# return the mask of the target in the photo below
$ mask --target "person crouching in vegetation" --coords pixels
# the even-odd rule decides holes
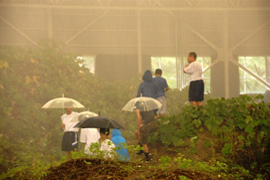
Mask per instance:
[[[144,153],[145,155],[145,159],[146,161],[150,161],[151,159],[151,154],[149,153],[149,149],[147,144],[148,142],[148,138],[151,132],[155,129],[156,125],[155,118],[155,114],[153,110],[149,111],[144,111],[145,107],[144,103],[142,102],[137,102],[135,106],[136,110],[137,121],[137,125],[138,129],[135,132],[136,135],[139,141],[139,145],[143,147],[145,151],[141,150],[137,153],[138,155]]]
[[[89,155],[91,156],[95,156],[95,152],[92,152],[92,147],[90,146],[93,146],[95,147],[96,142],[98,144],[100,137],[99,130],[96,128],[82,128],[80,134],[80,142],[84,144],[85,144],[84,153]]]
[[[115,153],[115,146],[113,142],[109,139],[110,131],[110,129],[106,128],[100,128],[100,151],[104,153],[103,155],[105,156],[102,156],[106,159],[114,159]]]
[[[127,148],[126,149],[127,143],[124,137],[123,138],[119,129],[113,129],[112,132],[112,137],[111,139],[114,144],[115,144],[116,148],[116,156],[118,160],[125,161],[129,161],[129,154]]]
[[[64,134],[62,140],[62,151],[65,151],[68,157],[72,157],[72,153],[71,152],[78,148],[78,128],[74,128],[74,127],[76,124],[76,122],[71,122],[72,119],[76,117],[78,113],[72,111],[72,108],[65,108],[66,112],[66,113],[61,116],[62,123],[61,126],[64,131]]]

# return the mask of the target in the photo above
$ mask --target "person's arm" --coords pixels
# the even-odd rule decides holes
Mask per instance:
[[[142,85],[141,83],[138,89],[137,96],[137,97],[141,97],[143,93],[143,90]]]
[[[61,127],[64,131],[65,127],[64,121],[61,115],[61,122],[62,120]]]
[[[183,68],[184,73],[191,74],[193,73],[193,69],[191,64],[187,64],[184,68],[184,70]]]
[[[142,125],[141,117],[140,112],[137,108],[136,110],[137,120],[137,130],[138,128],[137,132],[138,130],[137,134],[138,132],[138,137],[140,137],[140,129]]]
[[[142,125],[140,112],[137,108],[136,110],[137,120],[137,125],[138,131]]]
[[[169,90],[170,89],[166,80],[165,78],[165,90],[164,88],[165,92]]]

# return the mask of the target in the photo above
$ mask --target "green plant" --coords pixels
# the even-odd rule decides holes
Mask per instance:
[[[191,180],[185,176],[180,175],[179,178],[181,180]]]
[[[171,157],[167,156],[161,156],[159,160],[160,164],[161,163],[160,167],[168,167],[171,163],[172,160]]]
[[[262,95],[254,96],[248,96],[244,95],[236,98],[227,99],[221,98],[208,100],[204,106],[199,108],[192,108],[192,106],[184,106],[180,114],[176,116],[165,117],[159,121],[157,130],[154,135],[156,141],[163,143],[166,147],[173,146],[179,147],[184,146],[188,146],[191,153],[196,153],[196,142],[194,137],[198,137],[198,133],[206,130],[209,131],[216,140],[207,139],[204,143],[204,146],[209,148],[212,147],[219,148],[224,157],[248,169],[251,169],[250,164],[256,163],[256,167],[252,166],[253,171],[257,172],[262,171],[267,175],[268,171],[262,167],[266,163],[266,159],[270,156],[266,149],[269,149],[270,145],[270,138],[269,134],[270,122],[270,110],[269,105],[262,103],[254,103],[262,98]]]
[[[136,95],[137,88],[141,80],[141,76],[135,77],[129,81],[108,82],[97,77],[90,73],[86,67],[78,65],[84,62],[76,59],[76,55],[62,51],[61,45],[49,41],[40,43],[40,48],[16,48],[1,46],[0,51],[0,94],[1,98],[0,109],[1,118],[0,129],[0,163],[1,177],[19,175],[24,170],[29,174],[39,177],[43,176],[47,167],[57,165],[66,160],[59,147],[61,143],[61,137],[63,133],[60,127],[61,123],[60,117],[64,110],[47,110],[41,109],[42,105],[49,100],[62,95],[76,99],[85,105],[86,109],[97,113],[100,111],[102,116],[107,116],[120,122],[127,130],[123,131],[123,136],[133,140],[133,133],[136,128],[135,113],[123,112],[121,110],[125,103]],[[204,147],[209,148],[215,148],[217,153],[223,152],[224,159],[228,159],[228,164],[238,164],[240,167],[224,167],[219,164],[210,165],[195,162],[189,159],[180,159],[176,161],[180,167],[186,168],[195,167],[205,170],[209,168],[214,171],[220,168],[220,173],[230,173],[235,170],[240,178],[253,176],[259,178],[269,178],[269,156],[270,138],[269,134],[270,122],[270,104],[257,103],[263,96],[242,96],[228,99],[206,96],[206,102],[203,107],[194,109],[191,105],[184,105],[187,100],[188,88],[181,90],[171,90],[166,93],[168,105],[168,115],[157,121],[157,130],[151,135],[151,141],[159,142],[168,148],[175,147],[180,152],[183,147],[189,149],[193,153],[198,153],[196,143],[201,140],[200,133],[209,131],[215,138],[204,141]],[[140,148],[135,146],[128,148],[135,160],[139,159],[136,153]],[[166,164],[170,160],[164,156],[161,160],[161,164]],[[81,158],[85,155],[74,151],[74,157]],[[239,170],[242,165],[245,170]]]

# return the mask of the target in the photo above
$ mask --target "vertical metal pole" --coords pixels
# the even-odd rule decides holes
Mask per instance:
[[[228,49],[228,13],[226,10],[224,13],[224,54],[223,52],[224,56],[224,66],[225,70],[224,68],[225,78],[225,98],[229,98],[230,96],[230,92],[229,75],[229,55],[230,51]]]
[[[179,58],[177,55],[175,59],[176,61],[176,88],[180,89],[181,85],[180,87],[181,82],[180,77],[181,77],[180,74],[181,68],[180,70],[181,67],[179,62]]]
[[[180,64],[178,58],[178,24],[176,20],[176,17],[175,19],[175,53],[176,69],[176,88],[180,89]]]
[[[138,73],[142,73],[142,42],[141,37],[142,39],[141,34],[141,12],[139,9],[137,12],[137,46],[138,62]]]
[[[50,8],[47,9],[48,19],[48,37],[49,39],[53,39],[53,24],[52,9]]]
[[[243,76],[244,80],[244,93],[247,93],[247,73],[248,72],[244,71],[244,78]],[[244,65],[246,68],[246,57],[244,57]]]
[[[180,71],[181,75],[180,73],[181,77],[181,81],[179,82],[181,82],[180,86],[180,90],[182,90],[185,85],[184,82],[185,84],[185,75],[183,71],[184,65],[185,67],[185,61],[184,63],[185,58],[181,56],[180,62],[181,66],[179,67],[181,67]]]
[[[270,83],[270,57],[265,57],[265,65],[266,79],[267,82]]]

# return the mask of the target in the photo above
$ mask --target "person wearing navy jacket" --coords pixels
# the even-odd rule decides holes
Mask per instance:
[[[138,90],[137,95],[137,97],[142,97],[140,96],[147,97],[151,97],[155,99],[156,98],[156,94],[158,89],[157,85],[153,82],[153,79],[152,74],[150,70],[146,70],[142,78],[144,82],[141,83]]]

